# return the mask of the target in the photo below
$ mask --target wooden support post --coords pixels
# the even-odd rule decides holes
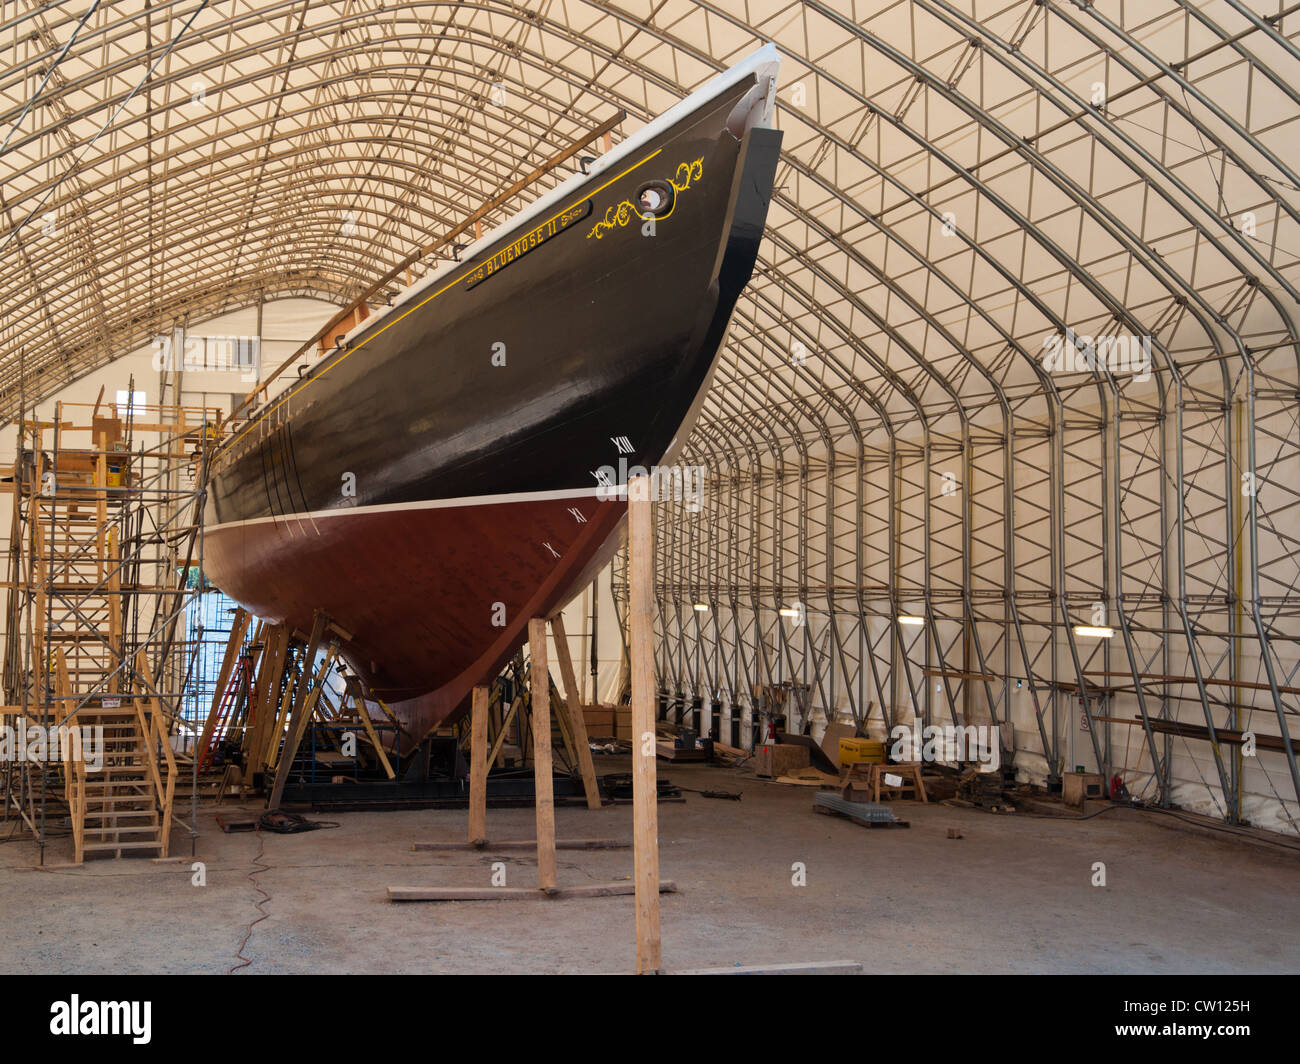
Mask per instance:
[[[550,712],[550,687],[546,643],[546,621],[540,617],[529,620],[529,632],[531,675],[531,703],[534,761],[537,852],[539,888],[547,893],[557,888]]]
[[[311,632],[304,652],[302,674],[296,687],[283,746],[279,755],[273,787],[268,803],[268,808],[274,810],[279,808],[292,763],[296,755],[304,717],[308,705],[310,690],[314,685],[312,667],[323,637],[328,618],[322,611],[316,611]],[[323,681],[324,671],[330,665],[326,661],[319,678]]]
[[[318,707],[323,705],[323,695],[324,687],[338,657],[339,649],[337,643],[331,643],[325,659],[317,675],[316,680],[310,692],[297,733],[292,739],[296,751],[301,742],[307,726],[316,712]]]
[[[358,680],[357,685],[357,692],[354,700],[357,714],[389,780],[394,779],[396,774],[383,748],[382,744],[370,718],[366,704],[366,699],[359,692],[360,684]]]
[[[493,766],[499,758],[510,728],[522,704],[522,695],[516,695],[497,732],[493,746],[488,756],[488,764]]]
[[[472,693],[470,780],[468,842],[477,847],[483,846],[486,842],[487,725],[489,691],[487,686],[475,686]]]
[[[499,685],[489,689],[488,721],[490,735],[494,736],[493,753],[488,756],[488,764],[492,767],[500,767],[497,763],[499,745],[505,730],[504,718],[506,709]]]
[[[45,694],[46,630],[46,618],[48,603],[49,565],[47,561],[46,535],[37,498],[38,485],[43,484],[45,457],[38,452],[37,475],[32,486],[31,523],[33,539],[32,554],[33,585],[36,589],[34,599],[32,643],[32,659],[35,676],[34,695],[36,707],[43,707]]]
[[[268,676],[275,656],[274,647],[278,639],[279,630],[278,626],[267,625],[250,687],[241,739],[241,752],[243,756],[244,786],[251,786],[253,774],[259,769],[252,751],[258,748],[258,738],[264,713],[262,703],[268,683]]]
[[[244,639],[248,629],[251,615],[240,606],[236,611],[222,663],[215,683],[212,703],[200,738],[195,748],[197,758],[201,760],[213,736],[220,707],[230,682],[231,676],[242,650]],[[113,612],[117,612],[118,606],[114,603]]]
[[[516,699],[517,710],[515,721],[515,728],[517,740],[517,745],[520,751],[521,763],[521,768],[527,768],[530,762],[530,753],[528,743],[531,733],[529,700],[521,697]]]
[[[629,610],[631,689],[631,719],[633,771],[634,869],[636,924],[637,974],[654,974],[662,968],[660,928],[654,668],[653,647],[654,589],[653,527],[648,477],[638,475],[630,478],[628,490],[629,530]]]
[[[403,726],[390,707],[371,690],[370,698],[378,704],[385,717],[394,728],[397,739],[397,750],[400,757],[401,739],[402,735],[412,739],[412,746],[418,745],[407,729]]]
[[[571,768],[577,765],[577,759],[576,746],[570,728],[567,710],[564,699],[558,687],[552,686],[550,693],[550,706],[554,723],[559,729],[564,750],[569,751],[568,764]]]
[[[288,724],[295,705],[295,691],[306,686],[308,682],[307,668],[304,662],[299,669],[299,674],[295,679],[291,670],[295,666],[298,655],[292,642],[286,650],[286,655],[282,672],[290,674],[285,678],[278,708],[273,719],[270,730],[267,734],[267,744],[263,759],[267,773],[273,773],[277,768],[279,755]]]
[[[121,592],[122,582],[120,548],[117,528],[111,528],[108,534],[108,569],[109,577],[107,582],[109,610],[108,635],[113,661],[120,662],[123,650],[122,628],[123,604]]]
[[[108,521],[107,498],[107,457],[105,453],[107,447],[105,434],[99,433],[94,435],[97,453],[95,461],[96,509],[96,563],[97,567],[96,582],[103,583],[106,573]]]
[[[601,801],[581,702],[581,698],[574,671],[562,616],[558,613],[550,620],[558,657],[566,702],[566,709],[575,752],[583,780],[588,809],[601,809]]]
[[[251,702],[252,728],[245,730],[243,745],[245,757],[245,783],[251,785],[254,774],[263,770],[264,764],[262,759],[270,731],[275,721],[280,684],[291,635],[291,629],[285,625],[270,625],[265,628],[265,641]]]

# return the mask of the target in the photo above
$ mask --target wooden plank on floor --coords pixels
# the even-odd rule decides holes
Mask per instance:
[[[533,850],[536,846],[536,840],[511,840],[493,841],[481,839],[476,842],[417,842],[412,844],[412,851],[513,850]],[[622,849],[631,848],[632,843],[628,841],[609,839],[557,839],[555,845],[557,850],[579,850]]]
[[[580,885],[556,889],[550,892],[530,887],[419,887],[396,886],[387,888],[389,901],[491,901],[537,899],[557,900],[633,895],[636,888],[632,881]],[[677,888],[674,882],[665,880],[659,883],[659,893],[676,893]]]
[[[863,973],[863,965],[859,962],[848,960],[837,961],[801,962],[768,965],[709,968],[671,971],[664,974],[679,975],[828,975],[859,974]]]

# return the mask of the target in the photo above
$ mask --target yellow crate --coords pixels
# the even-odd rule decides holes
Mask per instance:
[[[839,757],[841,764],[866,763],[885,763],[885,742],[858,738],[839,738]]]

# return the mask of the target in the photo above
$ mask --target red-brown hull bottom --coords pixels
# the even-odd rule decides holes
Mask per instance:
[[[340,651],[376,695],[389,704],[409,730],[408,741],[458,714],[474,685],[490,681],[524,642],[529,618],[552,616],[598,571],[616,549],[627,504],[588,497],[467,502],[426,507],[376,508],[218,526],[205,532],[205,569],[212,581],[260,618],[309,631],[316,610],[323,610],[353,637]]]

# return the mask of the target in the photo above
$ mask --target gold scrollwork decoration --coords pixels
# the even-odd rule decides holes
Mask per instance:
[[[676,191],[680,192],[689,188],[692,182],[702,178],[702,157],[689,163],[684,162],[679,165],[674,179],[669,180]]]
[[[647,220],[633,203],[625,199],[620,202],[607,208],[604,217],[596,223],[587,235],[588,240],[594,236],[598,241],[606,232],[625,227],[635,215],[638,219]],[[702,179],[703,162],[702,157],[691,162],[680,163],[673,178],[668,180],[677,194],[691,188],[692,183]]]

